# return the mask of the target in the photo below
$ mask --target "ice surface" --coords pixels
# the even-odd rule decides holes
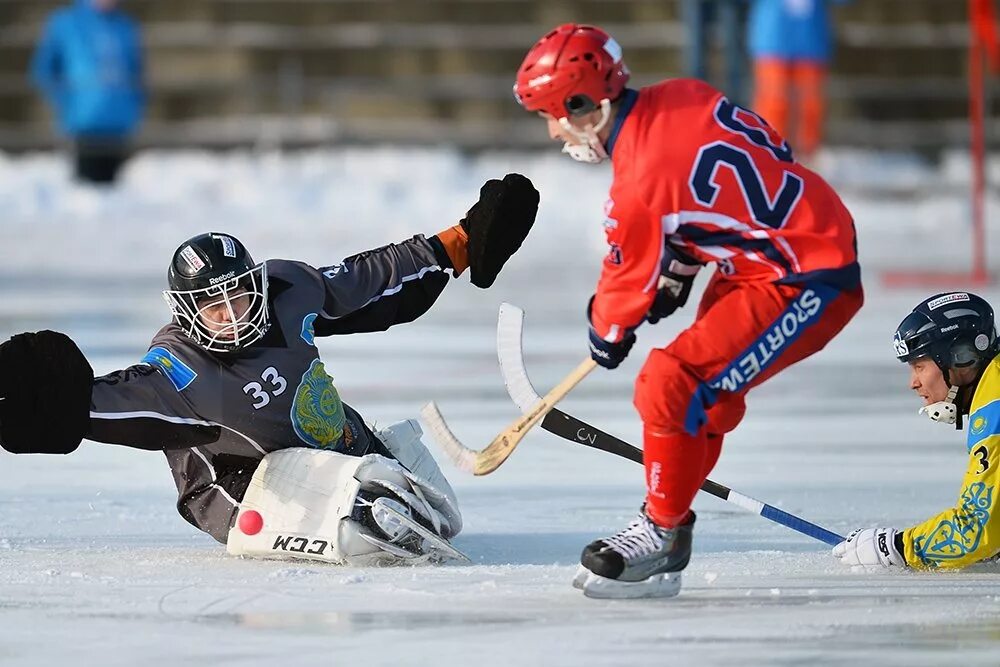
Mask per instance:
[[[680,598],[668,601],[595,602],[568,586],[582,545],[624,525],[642,502],[640,466],[562,441],[541,431],[530,434],[500,471],[482,479],[453,474],[468,526],[455,544],[473,558],[473,565],[369,570],[234,559],[176,515],[170,474],[161,455],[89,443],[69,457],[0,455],[0,665],[356,664],[375,665],[769,665],[830,664],[994,665],[1000,654],[1000,566],[953,574],[848,571],[831,558],[825,546],[710,497],[698,498],[695,552]],[[526,363],[538,390],[547,390],[586,356],[583,313],[602,255],[600,212],[609,173],[553,157],[499,154],[470,159],[445,151],[384,149],[281,155],[146,154],[130,165],[122,189],[100,192],[67,184],[63,163],[49,155],[0,159],[0,336],[49,326],[73,334],[101,373],[135,362],[168,313],[159,296],[170,251],[187,236],[210,229],[237,233],[258,257],[281,256],[328,265],[353,252],[453,224],[475,200],[481,181],[515,169],[533,178],[543,196],[538,224],[527,244],[488,293],[458,280],[423,319],[390,332],[322,340],[324,358],[345,400],[382,424],[411,416],[432,397],[465,443],[486,443],[518,414],[503,390],[493,349],[496,308],[505,299],[526,309]],[[959,156],[949,156],[941,170],[908,156],[826,155],[821,164],[841,186],[858,222],[868,293],[865,309],[827,350],[751,393],[747,420],[729,438],[713,479],[841,533],[862,525],[910,526],[953,503],[966,461],[962,435],[917,416],[904,371],[892,358],[891,330],[923,291],[886,291],[878,285],[878,271],[938,261],[953,269],[968,263],[966,180]],[[639,347],[618,372],[595,372],[561,405],[565,410],[635,443],[640,432],[629,394],[645,348],[669,341],[692,317],[685,312],[641,333]],[[909,189],[907,196],[876,197],[871,186]],[[990,288],[982,294],[1000,304],[1000,291]]]

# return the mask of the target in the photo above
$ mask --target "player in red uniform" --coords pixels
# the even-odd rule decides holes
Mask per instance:
[[[523,107],[547,120],[550,135],[575,159],[596,164],[610,157],[614,174],[604,220],[609,250],[589,309],[591,355],[602,367],[617,368],[634,343],[636,328],[646,320],[656,322],[685,304],[696,272],[707,263],[717,264],[698,307],[696,322],[665,347],[652,350],[636,381],[634,403],[643,421],[647,498],[640,515],[620,533],[587,545],[574,584],[591,597],[676,596],[691,550],[692,500],[718,459],[725,434],[735,428],[745,414],[744,393],[788,366],[822,349],[847,323],[863,303],[853,219],[835,192],[817,175],[796,162],[788,143],[753,112],[735,105],[706,83],[695,80],[669,80],[637,91],[626,87],[629,76],[619,45],[605,32],[592,26],[566,24],[548,33],[529,51],[518,72],[514,93]]]

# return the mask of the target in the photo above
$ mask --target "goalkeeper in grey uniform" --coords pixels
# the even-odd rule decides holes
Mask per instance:
[[[180,245],[170,261],[166,297],[174,318],[156,334],[140,364],[95,379],[86,358],[66,335],[48,331],[16,335],[0,347],[0,445],[14,453],[71,453],[83,439],[165,452],[178,490],[178,510],[184,519],[226,545],[230,554],[264,557],[297,557],[357,565],[446,559],[461,556],[448,542],[462,527],[455,494],[420,440],[420,428],[412,419],[375,432],[354,409],[343,403],[317,352],[316,337],[378,331],[416,319],[434,303],[450,279],[469,268],[475,285],[489,288],[506,260],[517,250],[534,221],[539,196],[527,178],[514,174],[484,184],[479,200],[460,223],[430,238],[419,236],[349,257],[336,265],[317,269],[298,261],[272,260],[257,264],[237,238],[221,233],[201,234]]]

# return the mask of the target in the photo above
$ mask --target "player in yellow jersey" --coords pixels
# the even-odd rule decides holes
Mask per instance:
[[[964,415],[968,415],[968,464],[956,504],[923,522],[902,531],[889,528],[858,529],[833,549],[833,555],[847,565],[955,569],[997,556],[1000,552],[1000,514],[996,505],[1000,489],[1000,357],[993,310],[985,300],[966,291],[935,295],[919,304],[902,322],[896,330],[894,342],[897,357],[911,367],[910,387],[925,401],[922,411],[933,420],[962,428]]]

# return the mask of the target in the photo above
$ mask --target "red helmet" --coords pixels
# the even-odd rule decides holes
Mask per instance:
[[[621,47],[609,34],[594,26],[569,23],[559,26],[540,39],[530,50],[518,70],[514,93],[517,100],[526,110],[545,112],[557,119],[596,110],[604,99],[615,100],[621,95],[631,74],[622,59]]]

